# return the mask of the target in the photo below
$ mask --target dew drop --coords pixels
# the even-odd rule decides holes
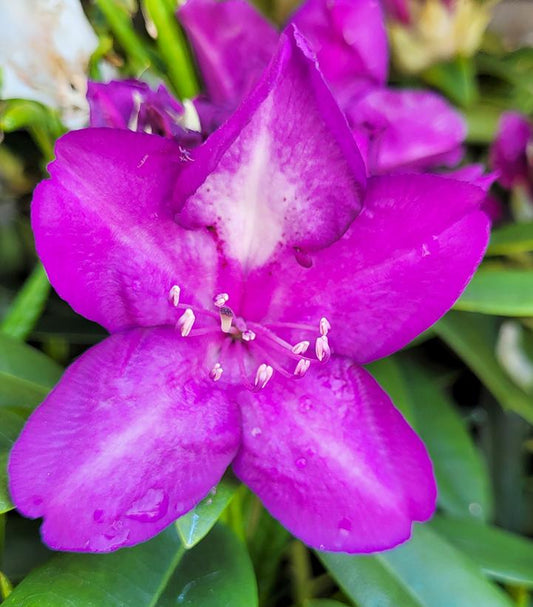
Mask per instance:
[[[352,528],[352,523],[348,518],[344,518],[339,521],[338,526],[339,532],[341,536],[346,537],[350,535],[350,532]]]
[[[309,412],[312,408],[312,399],[307,396],[301,396],[299,400],[299,410],[301,413],[305,413]]]
[[[468,508],[471,515],[478,518],[482,517],[483,513],[483,511],[482,506],[478,503],[474,502],[469,504]]]
[[[319,550],[323,550],[325,549],[325,545],[324,544],[320,544],[319,546]]]
[[[257,437],[261,435],[262,434],[262,430],[258,427],[255,427],[251,429],[251,434],[253,437]]]
[[[301,458],[296,459],[295,464],[298,469],[304,469],[307,465],[307,459],[303,457],[299,457]]]
[[[96,522],[102,522],[104,517],[104,511],[100,509],[98,509],[93,512],[93,520]]]
[[[143,522],[147,522],[159,520],[167,513],[169,502],[167,494],[160,489],[150,488],[144,496],[134,502],[125,514],[126,517]]]

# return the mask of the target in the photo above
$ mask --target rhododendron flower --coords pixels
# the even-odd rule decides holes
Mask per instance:
[[[517,112],[504,112],[501,117],[497,135],[490,151],[490,159],[492,167],[499,173],[498,180],[505,188],[512,188],[516,186],[526,187],[533,194],[533,125],[526,116]]]
[[[34,100],[60,110],[64,122],[73,129],[86,124],[88,109],[85,97],[87,82],[86,72],[91,54],[96,50],[98,39],[85,16],[79,0],[15,0],[0,0],[0,63],[2,67],[2,78],[1,95],[2,99],[21,98]]]
[[[365,158],[369,175],[407,169],[426,170],[441,165],[453,166],[461,159],[463,152],[461,146],[466,134],[466,124],[461,116],[446,100],[434,93],[424,91],[394,90],[385,87],[388,74],[388,59],[387,40],[383,14],[378,0],[307,0],[291,18],[289,24],[296,24],[309,41],[326,80],[341,108],[345,113]],[[237,105],[254,84],[275,48],[277,36],[275,28],[254,8],[244,0],[189,0],[178,10],[178,18],[185,28],[198,59],[210,100],[226,110],[220,113],[221,120]]]
[[[273,516],[307,544],[321,549],[364,552],[389,548],[409,538],[412,522],[429,519],[435,507],[435,484],[426,449],[373,378],[360,365],[397,351],[440,317],[457,299],[480,261],[488,238],[488,219],[480,209],[483,190],[467,183],[428,175],[397,176],[366,179],[362,160],[343,116],[330,93],[303,38],[293,29],[281,37],[279,48],[260,81],[229,120],[185,160],[175,140],[117,129],[91,129],[70,133],[57,143],[57,159],[50,167],[51,178],[37,188],[31,213],[38,252],[58,293],[80,313],[106,327],[112,335],[76,360],[43,404],[33,413],[12,451],[9,466],[11,496],[19,510],[28,517],[43,517],[42,538],[52,548],[85,551],[108,551],[148,539],[197,504],[215,486],[230,463],[236,475],[256,493]]]

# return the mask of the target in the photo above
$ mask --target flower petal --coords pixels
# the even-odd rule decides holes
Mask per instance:
[[[320,68],[341,106],[351,98],[358,95],[370,86],[380,86],[386,84],[388,65],[387,39],[383,15],[379,0],[307,0],[291,19],[308,39],[313,49],[317,54]]]
[[[244,0],[188,0],[179,10],[177,15],[186,32],[195,52],[211,101],[217,104],[226,105],[230,110],[235,108],[256,83],[275,51],[278,38],[276,28],[250,4]]]
[[[319,367],[317,373],[311,372],[301,381],[277,380],[256,395],[248,396],[241,406],[243,419],[243,444],[234,462],[234,471],[261,499],[270,513],[305,543],[319,549],[352,552],[368,552],[390,548],[409,538],[413,521],[424,521],[431,516],[435,508],[436,490],[430,461],[423,444],[394,407],[386,394],[366,371],[341,358]]]
[[[40,184],[35,191],[32,208],[32,221],[38,253],[57,292],[79,313],[113,331],[135,326],[150,326],[172,324],[177,320],[176,312],[168,302],[169,289],[175,284],[180,285],[189,301],[204,301],[211,305],[211,297],[216,291],[217,252],[209,233],[184,231],[174,221],[169,201],[184,150],[173,142],[154,136],[113,129],[88,129],[67,134],[56,145],[57,160],[49,166],[51,179]]]
[[[183,205],[179,220],[187,227],[213,226],[228,256],[239,261],[246,271],[265,263],[280,246],[312,250],[328,245],[343,233],[361,208],[361,195],[365,182],[365,169],[360,155],[344,117],[327,88],[306,43],[294,27],[282,36],[279,49],[261,81],[230,119],[203,144],[192,152],[193,161],[180,175],[176,192],[177,203]]]
[[[182,341],[169,329],[140,329],[112,336],[91,349],[69,368],[58,385],[31,417],[13,449],[9,463],[10,489],[15,505],[24,515],[34,518],[44,516],[43,540],[53,549],[104,552],[147,540],[197,503],[219,480],[238,448],[240,429],[238,412],[222,390],[216,389],[201,365],[205,350],[199,340]]]
[[[430,92],[411,90],[391,90],[383,88],[372,91],[359,100],[345,107],[348,120],[355,130],[370,139],[370,147],[367,159],[367,166],[369,174],[378,174],[408,168],[423,170],[440,165],[453,165],[459,161],[463,152],[461,147],[466,135],[466,123],[459,113],[439,95]]]
[[[249,301],[260,299],[269,307],[262,322],[317,322],[324,315],[333,326],[328,337],[333,351],[352,358],[362,364],[390,354],[404,346],[439,319],[454,303],[466,286],[481,260],[488,241],[489,223],[487,216],[480,209],[485,192],[476,186],[444,177],[414,174],[372,178],[369,182],[363,210],[343,238],[328,248],[310,256],[311,268],[303,268],[287,256],[249,278],[247,291]],[[291,336],[294,342],[309,338],[300,334]],[[270,275],[277,276],[277,285],[270,280]]]
[[[497,135],[490,152],[491,166],[500,173],[499,180],[504,187],[510,188],[519,183],[528,181],[528,163],[526,150],[528,145],[533,145],[533,124],[529,122],[526,116],[517,112],[504,112],[501,118]]]

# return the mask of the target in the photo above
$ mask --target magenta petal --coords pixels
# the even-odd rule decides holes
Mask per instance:
[[[383,15],[379,0],[307,0],[291,19],[308,39],[317,55],[321,70],[341,105],[349,99],[362,93],[367,87],[384,85],[387,78],[388,62],[387,39]]]
[[[171,141],[154,136],[112,129],[88,129],[69,133],[58,141],[56,148],[57,160],[49,166],[51,179],[41,183],[35,191],[32,208],[32,221],[37,249],[52,283],[60,295],[79,313],[113,331],[139,325],[146,326],[173,324],[177,319],[175,310],[169,305],[168,292],[174,284],[180,285],[191,303],[195,300],[211,305],[217,266],[217,251],[208,234],[183,230],[174,221],[169,205],[170,196],[180,165],[181,148]]]
[[[461,146],[466,135],[466,124],[463,118],[450,104],[437,94],[425,91],[407,90],[391,90],[383,88],[370,92],[361,99],[348,105],[345,109],[349,122],[353,127],[357,138],[361,131],[371,141],[367,157],[367,166],[370,174],[378,174],[406,168],[422,170],[441,165],[454,165],[461,159],[463,152]]]
[[[244,0],[188,0],[178,11],[178,18],[185,30],[192,45],[202,73],[210,99],[216,104],[223,104],[233,109],[256,83],[274,53],[279,35],[274,26],[251,5]]]
[[[343,359],[337,359],[309,374],[300,382],[278,380],[256,395],[250,396],[242,403],[243,429],[243,444],[234,462],[234,471],[261,499],[273,516],[305,543],[319,549],[352,552],[368,552],[390,548],[410,537],[412,522],[428,520],[435,508],[436,490],[431,464],[423,444],[394,407],[386,394],[366,371]]]
[[[53,549],[103,552],[147,540],[197,503],[219,480],[238,448],[240,429],[239,412],[222,390],[217,389],[203,368],[202,361],[205,351],[197,339],[184,341],[173,331],[140,329],[110,337],[87,352],[67,370],[63,378],[42,405],[34,412],[13,449],[9,465],[11,496],[20,512],[32,518],[44,517],[42,532],[44,541]]]
[[[330,247],[313,255],[310,268],[306,271],[291,260],[286,260],[278,267],[269,267],[269,273],[280,277],[278,285],[273,287],[267,318],[290,322],[317,321],[325,315],[333,326],[328,337],[333,351],[351,357],[359,363],[366,363],[397,351],[440,318],[453,304],[463,291],[481,260],[488,241],[489,220],[480,209],[485,192],[476,186],[444,177],[414,174],[372,178],[369,182],[363,210],[344,237]],[[267,279],[263,274],[254,288],[259,289]],[[301,334],[292,337],[296,342],[303,338]]]
[[[259,84],[227,122],[192,154],[193,160],[181,174],[176,192],[177,200],[182,206],[180,221],[187,227],[214,226],[228,256],[239,261],[246,270],[263,265],[281,245],[309,250],[326,246],[337,239],[347,228],[361,208],[361,198],[365,183],[365,171],[362,159],[345,120],[323,79],[305,41],[294,28],[282,36],[278,51]]]
[[[533,124],[529,122],[526,116],[516,112],[506,112],[502,114],[499,126],[498,133],[491,149],[490,156],[492,167],[499,172],[499,180],[504,187],[510,188],[520,183],[527,183],[529,178],[533,183],[533,175],[528,167],[527,147],[533,143]]]

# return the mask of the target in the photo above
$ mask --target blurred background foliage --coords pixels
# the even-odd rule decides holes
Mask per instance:
[[[533,604],[533,257],[533,204],[523,187],[507,191],[498,186],[492,188],[503,209],[483,265],[454,310],[403,352],[371,365],[371,370],[424,440],[433,459],[439,487],[439,512],[428,525],[416,526],[412,541],[392,551],[367,557],[313,552],[297,541],[264,511],[257,499],[230,476],[194,510],[152,541],[108,555],[53,554],[40,543],[37,523],[16,515],[9,500],[5,468],[9,450],[27,417],[57,381],[67,363],[106,335],[100,327],[78,316],[51,291],[47,278],[35,255],[29,217],[32,189],[46,174],[55,139],[65,131],[58,113],[34,101],[12,100],[0,104],[0,458],[0,596],[6,607],[119,606],[144,607],[179,605],[210,607],[356,606],[361,607],[526,607]],[[464,114],[469,126],[467,161],[486,162],[502,111],[513,109],[532,115],[533,109],[533,9],[530,1],[481,4],[474,0],[474,10],[493,13],[492,27],[480,35],[479,45],[467,52],[458,44],[448,56],[411,70],[393,43],[392,80],[397,85],[432,87],[447,96]],[[175,0],[95,0],[83,6],[100,40],[91,61],[90,76],[99,80],[110,66],[117,74],[164,82],[180,97],[192,96],[197,81],[180,28],[173,18]],[[280,23],[294,6],[290,0],[258,0],[259,8]]]

